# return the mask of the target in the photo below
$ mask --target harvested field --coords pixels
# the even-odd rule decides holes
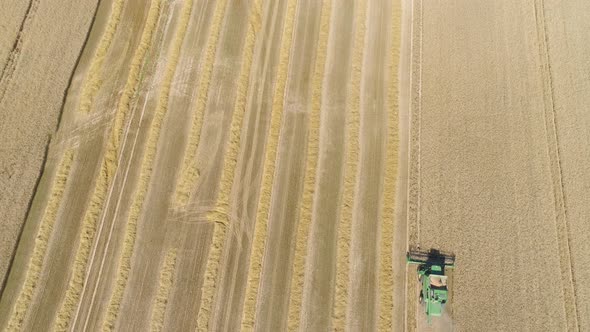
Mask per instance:
[[[51,22],[48,7],[53,0],[11,5],[0,45],[0,106],[34,114],[17,102],[53,110],[52,126],[24,137],[12,112],[0,112],[8,120],[1,133],[16,129],[13,150],[32,143],[34,154],[48,146],[46,161],[40,152],[32,164],[19,157],[1,175],[14,194],[0,197],[0,210],[18,201],[5,224],[15,234],[27,216],[16,253],[2,247],[2,255],[15,258],[0,300],[0,329],[10,331],[263,331],[590,330],[588,297],[582,283],[589,275],[588,217],[590,118],[583,106],[590,103],[590,63],[587,59],[590,6],[581,0],[561,4],[558,0],[496,1],[474,0],[443,1],[403,0],[318,1],[310,0],[112,0],[77,2],[76,34],[59,25],[61,46],[69,48],[62,65],[50,67],[47,55],[58,51],[43,43],[41,61],[52,73],[35,77],[36,64],[22,54],[33,51],[38,21]],[[457,268],[449,272],[450,301],[444,316],[429,326],[418,300],[415,267],[405,264],[406,249],[417,246],[455,253]],[[46,98],[41,102],[22,86],[29,81]],[[44,172],[36,188],[35,179],[44,162]],[[21,201],[25,188],[35,199]],[[14,247],[18,237],[4,241]]]
[[[393,1],[362,1],[354,4],[354,12],[346,9],[354,3],[309,0],[253,1],[152,0],[147,7],[137,0],[101,1],[84,53],[65,100],[63,119],[48,152],[59,157],[68,151],[68,168],[49,158],[42,181],[51,190],[38,190],[15,261],[15,266],[0,304],[1,325],[36,331],[46,325],[55,330],[263,330],[353,328],[389,327],[392,315],[391,246],[397,151],[396,57],[401,10]],[[374,281],[368,289],[356,289],[368,275]],[[369,256],[372,264],[352,268]],[[340,214],[345,196],[347,212]],[[332,238],[324,249],[323,236]],[[369,228],[371,239],[362,237]],[[321,298],[313,292],[321,288]]]

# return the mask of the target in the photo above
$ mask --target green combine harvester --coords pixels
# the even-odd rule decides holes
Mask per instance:
[[[437,250],[431,250],[427,252],[418,250],[410,250],[407,254],[407,263],[412,264],[417,264],[418,279],[421,285],[419,299],[420,303],[424,305],[427,318],[430,325],[432,317],[440,317],[443,313],[444,307],[448,300],[447,276],[445,274],[445,268],[454,268],[455,259],[455,255],[443,254]]]

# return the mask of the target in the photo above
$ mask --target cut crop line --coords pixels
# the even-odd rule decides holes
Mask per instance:
[[[167,306],[174,281],[177,258],[177,249],[169,249],[162,266],[159,281],[159,286],[154,305],[152,308],[150,330],[153,331],[163,331]]]
[[[24,36],[35,16],[39,6],[40,0],[30,0],[30,2],[22,22],[12,49],[0,75],[0,103],[3,101],[6,91],[11,80],[21,55],[21,51],[24,40]]]
[[[412,172],[412,156],[411,152],[412,144],[412,128],[413,90],[413,85],[414,49],[414,1],[406,0],[401,1],[410,1],[410,9],[408,15],[410,15],[409,23],[410,27],[409,40],[410,44],[409,57],[409,83],[408,94],[409,98],[408,105],[408,150],[407,154],[408,156],[407,179],[407,191],[406,196],[407,201],[406,208],[406,226],[409,230],[409,225],[411,213],[411,198],[412,198],[410,185]],[[408,331],[408,297],[405,295],[404,302],[404,330]],[[406,230],[406,250],[409,250],[410,236],[410,232]],[[405,282],[407,287],[408,282],[407,277],[407,266],[406,269],[406,278]]]
[[[153,33],[159,20],[161,0],[153,0],[150,4],[148,15],[142,34],[140,42],[135,52],[127,79],[113,123],[109,138],[91,200],[82,222],[82,228],[72,273],[66,293],[53,328],[62,332],[68,329],[74,310],[79,303],[80,297],[84,285],[85,274],[90,252],[97,226],[97,222],[103,208],[108,189],[117,171],[122,135],[124,145],[127,138],[127,132],[122,131],[129,112],[132,100],[135,96],[139,82],[145,56],[151,44]]]
[[[227,150],[225,154],[224,163],[220,184],[220,189],[215,208],[207,213],[206,219],[215,223],[212,244],[208,256],[204,281],[202,287],[201,303],[199,307],[197,326],[203,330],[211,330],[210,321],[215,302],[214,296],[218,287],[218,281],[220,276],[219,267],[227,237],[227,228],[236,221],[229,216],[230,195],[239,152],[241,127],[243,122],[249,82],[249,75],[251,68],[256,37],[260,29],[261,23],[261,0],[255,0],[251,8],[243,55],[237,92],[237,97],[230,127],[230,135]],[[235,231],[235,227],[230,227]]]
[[[422,83],[423,61],[423,0],[420,0],[420,16],[419,23],[420,27],[419,36],[419,64],[418,95],[417,134],[417,165],[417,180],[418,184],[416,220],[417,232],[417,240],[418,246],[420,245],[421,211],[421,190],[422,186],[421,173],[421,135],[422,127],[421,129],[422,107]]]
[[[387,105],[388,112],[387,123],[386,162],[385,168],[384,202],[382,218],[380,245],[379,290],[379,315],[378,330],[384,331],[393,329],[393,276],[393,248],[394,234],[395,202],[397,183],[396,179],[398,170],[398,151],[399,141],[398,126],[399,106],[397,100],[398,90],[397,71],[398,73],[400,30],[401,9],[398,1],[393,1],[392,25],[390,36],[390,49],[388,53],[390,62],[387,69],[388,74]]]
[[[41,275],[42,269],[50,239],[54,231],[54,225],[57,220],[58,211],[62,201],[71,167],[74,160],[74,150],[70,149],[65,152],[59,165],[57,171],[50,193],[49,199],[43,215],[40,224],[34,243],[33,252],[29,262],[22,288],[18,296],[6,330],[9,331],[19,331],[23,329],[23,324],[26,314],[31,303]]]
[[[199,175],[199,170],[195,161],[197,153],[204,113],[206,107],[209,89],[217,48],[218,40],[224,15],[228,0],[221,0],[216,6],[212,21],[211,32],[209,36],[203,67],[202,76],[199,80],[197,91],[196,107],[184,157],[180,176],[177,183],[173,201],[175,205],[179,206],[188,204],[192,188],[198,179]]]
[[[320,28],[316,52],[316,58],[314,72],[311,83],[312,92],[307,153],[305,169],[303,195],[297,232],[292,279],[290,290],[288,325],[289,331],[296,331],[299,327],[305,270],[305,260],[307,252],[308,237],[312,216],[313,205],[319,148],[320,115],[323,83],[328,36],[330,26],[331,6],[331,0],[323,0],[320,21]]]
[[[129,173],[131,163],[135,150],[137,141],[139,136],[139,132],[136,132],[130,153],[130,161],[127,165],[125,171],[124,178],[122,182],[122,187],[124,187]],[[99,281],[103,270],[104,258],[102,259],[97,278],[90,302],[90,306],[93,305]],[[115,223],[113,222],[111,226],[103,254],[103,258],[106,254],[110,243],[113,228]],[[142,122],[150,92],[149,91],[142,107],[142,111],[138,123]],[[106,208],[100,223],[101,225],[97,238],[100,238],[100,233],[102,230],[102,226],[104,223],[104,217],[106,214]],[[74,320],[73,326],[75,326],[79,314],[80,306],[78,306]],[[113,215],[116,217],[121,197],[119,198]],[[88,322],[89,316],[86,316],[83,330],[86,330],[86,326]],[[91,256],[92,258],[88,266],[92,266],[95,255],[94,252]],[[131,122],[131,120],[125,132],[127,136]],[[83,287],[82,297],[83,298],[86,287]],[[107,202],[110,202],[110,196],[111,190],[108,197]],[[86,280],[89,276],[89,272],[86,277]],[[118,279],[120,274],[117,274]],[[134,112],[132,112],[132,118]],[[127,237],[127,231],[125,233]],[[119,174],[117,173],[115,177]],[[120,156],[121,157],[123,150]],[[110,309],[109,305],[108,309]]]
[[[366,25],[366,1],[357,1],[355,11],[356,15],[355,24],[354,49],[352,56],[352,71],[347,93],[348,98],[347,102],[346,129],[346,152],[347,156],[343,192],[343,202],[338,230],[337,267],[335,298],[333,312],[333,327],[335,331],[344,331],[346,323],[346,311],[348,299],[348,290],[350,261],[349,257],[351,236],[352,210],[354,203],[357,167],[359,156],[360,93],[360,81]]]
[[[270,204],[272,183],[274,176],[275,165],[277,154],[277,148],[282,118],[285,88],[292,40],[296,4],[296,0],[288,0],[287,9],[281,42],[278,71],[273,98],[268,140],[265,155],[260,200],[256,217],[251,256],[249,266],[245,300],[242,317],[242,330],[253,330],[255,321],[256,301],[258,294],[264,249],[266,238]]]
[[[175,74],[182,46],[188,27],[193,6],[193,0],[185,1],[181,10],[180,17],[171,48],[163,77],[158,101],[150,127],[144,154],[141,165],[138,187],[135,192],[128,219],[126,224],[122,250],[117,269],[117,275],[112,293],[108,304],[106,316],[103,322],[103,330],[109,330],[114,328],[124,291],[127,283],[136,236],[138,219],[148,190],[154,160],[163,120],[168,110],[168,104],[172,82]],[[111,241],[115,223],[113,222],[110,228],[100,267],[99,274],[103,272],[103,266],[106,259],[106,253]],[[137,132],[133,143],[130,160],[133,157],[139,134]],[[120,196],[116,204],[114,216],[117,216],[122,197]],[[126,182],[131,163],[129,161],[125,174],[123,187]],[[96,294],[97,282],[92,297],[93,303]],[[145,109],[144,105],[139,123],[141,123]],[[168,22],[166,29],[170,28]],[[145,101],[149,100],[149,94]]]
[[[112,5],[108,23],[93,57],[86,77],[82,89],[79,107],[79,111],[83,113],[89,113],[91,109],[95,96],[102,85],[102,77],[101,73],[103,65],[120,21],[125,1],[123,0],[115,0]]]
[[[220,216],[208,214],[206,219],[213,221],[213,237],[211,246],[208,255],[205,274],[202,289],[201,305],[200,306],[197,319],[197,326],[199,331],[205,331],[210,330],[209,326],[209,322],[211,315],[213,297],[218,277],[219,264],[222,252],[224,240],[226,236],[229,221],[223,216],[219,219],[212,219]]]

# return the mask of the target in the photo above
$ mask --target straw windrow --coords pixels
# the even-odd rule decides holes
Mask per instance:
[[[74,150],[70,149],[65,152],[59,165],[51,190],[48,202],[46,207],[35,239],[33,251],[26,272],[24,283],[16,301],[16,303],[7,326],[7,331],[18,331],[22,330],[22,326],[25,316],[34,296],[41,273],[43,264],[51,236],[52,236],[59,208],[65,191],[70,170],[74,160]]]
[[[266,150],[260,196],[260,201],[257,213],[250,262],[249,266],[245,300],[242,318],[242,330],[252,330],[254,326],[257,298],[262,267],[262,262],[266,238],[273,179],[283,110],[284,93],[287,77],[290,50],[291,46],[296,5],[296,0],[288,0],[287,9],[283,31],[279,60],[279,65],[272,106],[272,113],[270,121],[270,127]]]
[[[174,203],[179,206],[186,205],[189,201],[192,188],[198,180],[200,172],[195,161],[196,160],[204,114],[207,102],[210,83],[216,55],[218,40],[224,15],[228,0],[220,0],[216,5],[212,21],[211,32],[209,37],[203,64],[202,76],[199,80],[196,96],[197,96],[196,107],[188,140],[188,144],[183,159],[183,163],[173,199]]]
[[[307,252],[308,235],[311,223],[313,206],[313,200],[316,177],[319,149],[320,115],[322,92],[327,45],[331,13],[331,0],[324,0],[322,5],[320,21],[320,28],[317,46],[315,67],[311,85],[312,92],[311,109],[309,120],[309,127],[308,142],[303,191],[294,258],[293,273],[291,284],[289,310],[288,325],[289,331],[298,330],[301,308],[305,269],[305,260]]]
[[[347,154],[343,192],[343,203],[338,231],[337,269],[335,297],[333,316],[333,328],[337,331],[344,331],[346,323],[346,314],[348,298],[350,250],[352,218],[359,154],[360,95],[360,82],[366,24],[366,1],[357,1],[355,11],[356,15],[355,26],[354,49],[352,57],[352,65],[351,78],[347,94],[348,98],[347,103],[348,107],[346,120]]]
[[[198,326],[202,329],[210,329],[210,322],[214,301],[214,295],[218,286],[219,272],[219,267],[222,257],[223,247],[225,242],[230,220],[229,213],[230,195],[235,172],[240,144],[240,136],[247,96],[249,81],[249,75],[253,59],[253,54],[256,36],[261,26],[261,0],[256,0],[251,11],[245,43],[242,63],[237,90],[237,99],[232,118],[228,144],[225,156],[218,197],[215,209],[207,214],[207,220],[214,222],[214,233],[206,267],[205,277],[202,288],[201,304],[198,316]]]

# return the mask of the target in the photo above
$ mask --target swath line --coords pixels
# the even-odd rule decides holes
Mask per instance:
[[[165,258],[161,271],[158,290],[152,310],[150,329],[152,331],[162,331],[164,326],[165,315],[170,294],[174,282],[177,257],[177,249],[170,249]]]
[[[199,81],[197,92],[196,108],[185,154],[181,173],[176,188],[173,201],[177,206],[186,205],[189,201],[192,186],[197,180],[199,175],[199,171],[195,163],[205,108],[207,103],[209,89],[217,47],[217,42],[219,37],[221,26],[228,0],[222,0],[216,6],[214,14],[204,62],[202,77]]]
[[[379,283],[379,322],[378,326],[380,331],[391,330],[393,326],[393,256],[395,205],[398,165],[398,147],[399,143],[398,124],[399,106],[397,102],[398,85],[397,76],[399,57],[401,10],[399,1],[393,1],[392,27],[390,37],[390,49],[388,53],[390,58],[387,70],[388,74],[387,103],[388,114],[387,119],[387,133],[385,174],[384,193],[384,202],[382,218],[380,246]],[[398,252],[397,255],[404,254]]]
[[[265,155],[264,167],[260,197],[260,201],[257,213],[247,284],[245,301],[243,309],[242,322],[242,330],[250,330],[254,328],[254,324],[256,307],[256,300],[258,293],[264,248],[266,238],[268,217],[270,203],[272,182],[274,173],[278,141],[283,109],[284,93],[286,83],[289,58],[289,51],[291,47],[296,4],[296,0],[289,0],[282,37],[280,53],[280,59],[275,90],[273,98],[273,110],[270,122],[270,130]]]
[[[37,287],[50,238],[54,230],[54,225],[57,219],[58,210],[62,201],[71,167],[74,160],[74,150],[70,149],[65,152],[59,165],[52,187],[48,202],[44,213],[35,239],[33,251],[31,258],[30,258],[23,285],[17,299],[6,330],[9,331],[18,331],[22,330],[25,317]]]
[[[321,8],[320,27],[316,55],[316,60],[311,89],[312,93],[309,123],[308,146],[305,169],[304,182],[299,222],[297,232],[293,271],[291,284],[288,321],[288,327],[290,331],[297,330],[299,326],[305,269],[305,265],[307,250],[308,236],[311,223],[319,149],[320,114],[323,82],[328,36],[332,6],[331,0],[324,0]]]
[[[343,202],[338,230],[337,269],[336,287],[333,317],[333,326],[335,331],[344,331],[346,323],[346,311],[348,299],[348,293],[351,231],[352,221],[352,210],[354,203],[357,167],[359,155],[360,91],[360,81],[366,25],[366,1],[359,1],[354,4],[358,6],[355,10],[358,15],[355,21],[355,30],[354,50],[352,60],[351,80],[349,85],[347,94],[349,98],[347,104],[349,108],[347,112],[347,129],[346,134],[348,143],[346,148],[347,154],[343,194]]]
[[[237,89],[236,101],[230,126],[230,134],[227,151],[225,155],[219,193],[215,207],[207,213],[206,219],[214,224],[213,237],[206,264],[205,276],[202,287],[201,302],[197,322],[198,329],[212,330],[211,318],[214,314],[213,310],[215,301],[214,296],[219,285],[220,273],[219,268],[223,253],[230,221],[229,206],[230,195],[239,151],[240,135],[245,107],[247,88],[248,84],[256,33],[260,26],[261,0],[256,0],[252,5],[244,45],[244,52]]]
[[[106,256],[110,243],[115,222],[111,222],[111,226],[102,255],[97,277],[89,305],[91,308],[93,306],[95,297],[102,274]],[[81,308],[81,303],[85,295],[87,283],[91,273],[92,268],[98,247],[98,241],[95,241],[90,258],[88,266],[90,267],[86,274],[82,291],[80,303],[77,308],[73,321],[72,328],[75,330]],[[96,238],[100,239],[104,227],[106,216],[114,189],[114,185],[110,186],[105,206],[103,209]],[[145,114],[147,102],[150,98],[154,83],[148,89],[147,95],[144,101],[138,123],[141,124]],[[123,147],[119,153],[119,161],[126,150],[126,143],[132,122],[131,119],[127,124],[124,134]],[[132,143],[129,160],[132,161],[140,131],[137,131]],[[130,169],[131,161],[126,166],[121,186],[121,189],[125,187]],[[89,322],[90,312],[84,318],[83,330],[86,330]],[[118,211],[121,200],[120,194],[116,204],[114,215],[116,216]],[[137,108],[134,107],[129,118],[133,119]],[[115,183],[120,173],[116,172],[112,183]],[[161,11],[157,24],[159,27],[162,17],[162,13]],[[166,29],[169,27],[171,17],[166,24]],[[147,61],[142,64],[142,76],[143,74],[143,68],[147,63]],[[160,45],[160,53],[162,47]]]
[[[111,13],[107,25],[96,50],[82,88],[80,100],[79,111],[83,113],[89,113],[91,109],[95,96],[102,85],[101,72],[106,56],[109,50],[116,31],[119,24],[124,5],[124,0],[117,0],[112,4]]]

